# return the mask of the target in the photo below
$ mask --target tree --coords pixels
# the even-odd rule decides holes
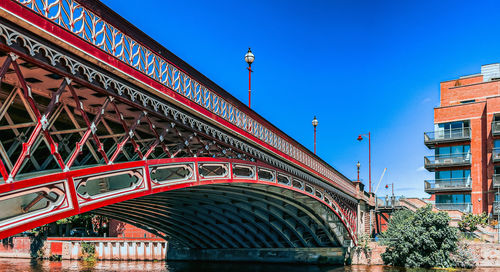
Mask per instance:
[[[413,212],[406,210],[395,211],[389,222],[387,231],[382,234],[382,243],[387,246],[386,250],[381,256],[385,264],[396,266],[417,267],[453,267],[454,263],[449,256],[457,250],[458,235],[456,228],[450,227],[449,224],[450,219],[447,213],[443,212],[432,212],[432,206],[428,205]]]
[[[483,212],[483,213],[476,215],[469,213],[462,215],[461,221],[458,222],[458,226],[461,232],[473,232],[477,230],[478,225],[485,226],[486,226],[488,220],[488,216],[487,214]]]

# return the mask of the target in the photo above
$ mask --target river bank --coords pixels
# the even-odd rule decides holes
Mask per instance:
[[[500,244],[493,243],[475,242],[466,242],[474,257],[476,261],[476,267],[496,267],[496,271],[500,271]],[[354,265],[382,265],[384,264],[382,260],[381,255],[385,250],[385,246],[380,245],[376,242],[370,242],[368,247],[364,250],[359,248],[354,248],[351,253],[351,263]]]

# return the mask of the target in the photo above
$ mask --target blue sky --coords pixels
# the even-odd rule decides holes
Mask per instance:
[[[102,0],[107,5],[239,99],[247,103],[248,75],[243,57],[250,46],[255,55],[252,79],[252,108],[269,121],[312,150],[313,146],[313,132],[311,121],[315,114],[318,119],[318,155],[348,177],[355,178],[357,160],[362,164],[361,178],[368,183],[368,143],[355,141],[359,133],[372,132],[372,180],[375,188],[384,168],[388,169],[378,192],[382,196],[390,191],[384,188],[385,184],[394,182],[397,195],[427,197],[423,190],[423,180],[434,176],[423,169],[423,156],[433,153],[423,145],[423,132],[433,130],[433,108],[439,105],[439,82],[479,72],[481,65],[500,61],[500,22],[498,12],[500,3],[483,1],[475,3],[462,1],[332,1],[204,1]]]

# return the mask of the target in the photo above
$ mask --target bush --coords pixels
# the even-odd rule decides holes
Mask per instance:
[[[95,245],[96,244],[92,243],[83,242],[82,244],[81,242],[82,252],[82,259],[85,261],[91,261],[91,262],[96,260],[95,253]]]
[[[461,221],[458,222],[458,226],[461,232],[473,232],[477,230],[478,225],[480,225],[484,228],[487,224],[488,220],[488,216],[487,214],[483,212],[484,213],[476,215],[469,213],[462,215]]]
[[[386,250],[381,256],[385,264],[396,266],[417,267],[453,267],[455,264],[451,257],[451,253],[455,253],[457,249],[458,236],[456,228],[450,227],[449,224],[450,219],[447,213],[441,212],[436,213],[431,211],[433,206],[429,205],[414,212],[406,210],[396,211],[392,216],[389,222],[387,231],[382,234],[383,244],[387,246]]]

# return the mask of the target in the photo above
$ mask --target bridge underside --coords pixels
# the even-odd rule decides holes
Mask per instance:
[[[284,188],[254,183],[226,183],[228,184],[206,185],[184,188],[129,200],[97,209],[94,213],[117,219],[135,225],[162,236],[170,242],[167,259],[184,260],[211,260],[295,262],[316,263],[320,262],[343,263],[344,259],[346,241],[350,241],[350,237],[339,219],[332,210],[318,201],[304,194]]]
[[[108,216],[140,226],[145,226],[152,230],[165,234],[165,238],[169,240],[178,247],[205,249],[250,248],[290,248],[313,247],[339,247],[344,240],[349,238],[337,216],[320,202],[303,194],[287,189],[260,184],[232,183],[231,184],[205,185],[185,188],[142,197],[121,202],[97,209],[94,213]]]

